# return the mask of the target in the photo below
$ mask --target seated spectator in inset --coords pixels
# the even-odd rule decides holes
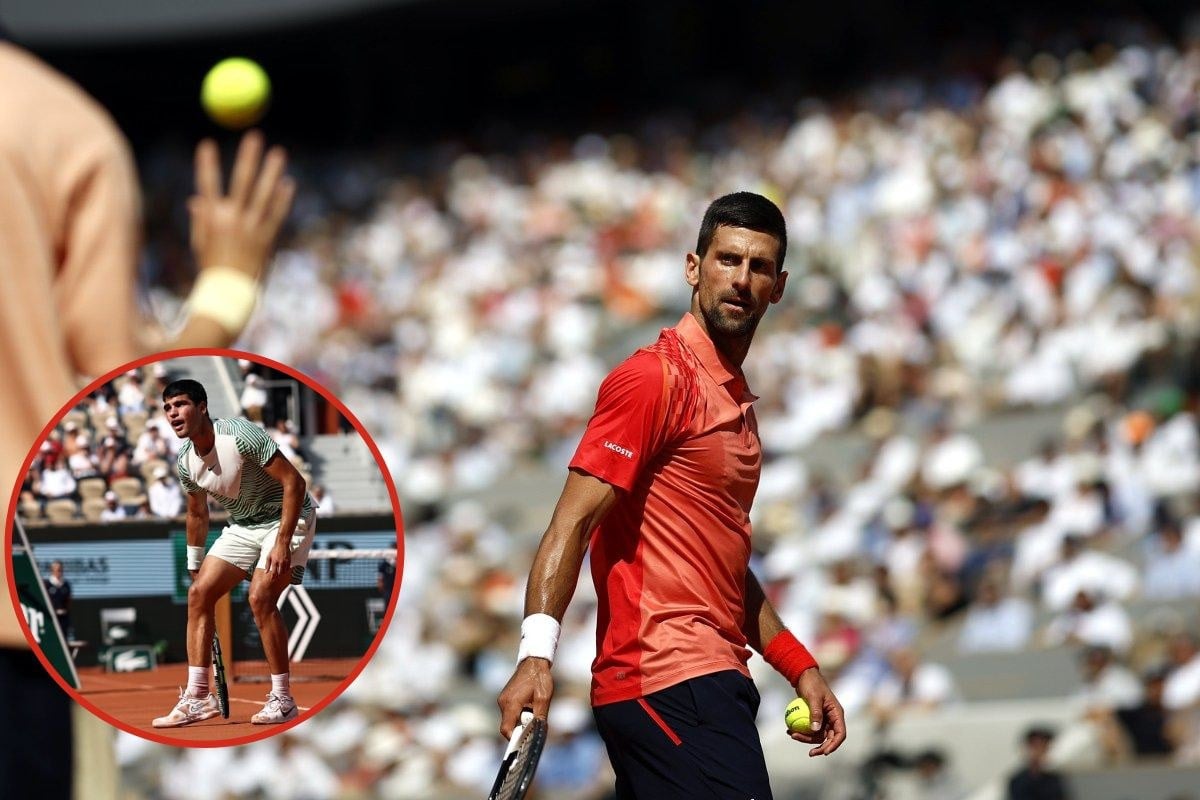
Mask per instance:
[[[170,454],[168,443],[159,427],[155,425],[147,425],[139,437],[131,457],[131,462],[133,466],[137,467],[147,462],[157,459],[167,459]]]
[[[1148,543],[1142,593],[1145,598],[1155,600],[1172,600],[1200,596],[1200,552],[1185,549],[1182,527],[1177,519],[1166,519],[1160,528],[1154,542]]]
[[[907,647],[892,651],[889,656],[891,671],[880,680],[871,697],[871,711],[880,722],[886,722],[899,713],[906,713],[916,710],[931,710],[956,701],[959,695],[952,674],[944,665],[919,661],[916,651]]]
[[[1133,626],[1128,614],[1118,603],[1105,597],[1102,591],[1092,588],[1081,588],[1077,592],[1071,607],[1053,619],[1044,630],[1043,641],[1048,647],[1071,643],[1097,647],[1107,647],[1118,653],[1126,653],[1133,643]]]
[[[99,473],[111,480],[129,475],[131,463],[131,449],[123,437],[117,437],[110,435],[104,438],[98,449],[97,455]]]
[[[124,507],[120,505],[118,496],[115,492],[110,490],[104,493],[105,508],[101,512],[99,518],[101,522],[112,522],[126,519],[128,515]]]
[[[253,422],[263,423],[263,410],[268,401],[268,394],[261,384],[261,378],[257,374],[251,373],[245,376],[245,385],[239,401],[244,415]]]
[[[1081,652],[1080,659],[1083,676],[1083,684],[1077,692],[1088,713],[1135,707],[1142,701],[1143,692],[1141,683],[1133,672],[1117,661],[1112,650],[1103,646],[1088,646]]]
[[[139,413],[146,410],[146,402],[141,375],[137,369],[131,369],[126,374],[127,379],[119,391],[117,397],[118,408],[121,414],[134,413]]]
[[[1067,533],[1090,538],[1103,532],[1106,525],[1106,501],[1100,483],[1102,465],[1097,457],[1090,454],[1082,454],[1075,459],[1076,481],[1072,489],[1054,499],[1049,521],[1052,526]]]
[[[98,475],[98,458],[90,451],[90,439],[85,435],[78,435],[75,440],[76,450],[68,457],[68,465],[73,476],[77,480]]]
[[[334,499],[322,485],[314,484],[311,493],[314,502],[318,504],[316,515],[322,517],[329,517],[335,515],[335,506]]]
[[[35,484],[35,493],[45,499],[50,500],[74,497],[77,486],[76,480],[67,467],[64,458],[47,459],[46,465]]]
[[[1060,774],[1050,769],[1048,761],[1048,753],[1055,734],[1052,730],[1042,727],[1034,727],[1027,731],[1024,738],[1026,757],[1026,764],[1009,779],[1007,796],[1008,800],[1067,800],[1071,797],[1066,782]]]
[[[294,463],[303,463],[304,459],[300,447],[300,440],[295,431],[296,427],[292,421],[285,418],[281,418],[276,421],[274,426],[268,430],[268,433],[278,446],[285,458]]]
[[[1200,646],[1195,635],[1188,633],[1180,633],[1172,639],[1168,652],[1169,662],[1169,671],[1165,680],[1163,702],[1166,707],[1173,710],[1193,707],[1200,703]]]
[[[1103,592],[1106,597],[1114,600],[1123,601],[1132,597],[1138,588],[1138,571],[1134,565],[1124,560],[1090,548],[1082,537],[1069,534],[1062,538],[1060,563],[1044,572],[1041,587],[1042,599],[1044,607],[1053,611],[1063,611],[1072,606],[1078,593],[1082,589]]]
[[[1012,651],[1024,648],[1029,641],[1033,628],[1033,610],[1031,604],[1022,598],[1005,595],[999,580],[993,577],[987,577],[979,585],[977,597],[970,607],[958,639],[958,649],[962,652]]]
[[[182,512],[184,501],[183,494],[178,483],[171,479],[169,471],[166,467],[160,466],[154,470],[153,481],[148,488],[148,501],[150,510],[154,516],[164,518],[174,518]]]

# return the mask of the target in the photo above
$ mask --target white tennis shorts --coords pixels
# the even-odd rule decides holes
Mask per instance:
[[[267,558],[277,539],[280,523],[276,522],[271,525],[250,528],[234,524],[226,526],[207,554],[221,559],[245,571],[248,577],[252,577],[254,569],[265,569]],[[291,541],[291,554],[292,584],[301,584],[308,556],[316,531],[315,511],[299,518]]]

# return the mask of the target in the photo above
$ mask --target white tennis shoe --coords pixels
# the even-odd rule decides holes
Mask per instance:
[[[220,715],[220,708],[216,698],[211,692],[205,697],[198,698],[188,695],[186,691],[181,688],[179,701],[169,714],[163,717],[155,718],[151,725],[156,728],[165,728],[178,727],[204,720]]]
[[[269,693],[267,697],[267,701],[262,710],[251,717],[251,724],[276,724],[292,720],[298,716],[298,708],[293,698]]]

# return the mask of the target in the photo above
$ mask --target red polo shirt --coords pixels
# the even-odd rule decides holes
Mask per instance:
[[[655,345],[639,350],[610,373],[600,388],[595,412],[570,466],[622,489],[618,500],[592,536],[591,571],[599,598],[598,654],[593,666],[592,702],[595,706],[640,697],[696,676],[733,668],[749,676],[746,663],[750,656],[743,630],[746,571],[751,550],[749,513],[759,480],[761,454],[751,394],[740,371],[722,357],[690,312],[673,329],[664,329]]]

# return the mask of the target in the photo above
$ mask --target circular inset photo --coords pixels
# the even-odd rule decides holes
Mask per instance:
[[[402,519],[396,491],[375,443],[344,405],[321,386],[289,367],[251,354],[227,350],[172,351],[131,363],[90,384],[48,422],[25,462],[8,514],[9,591],[27,638],[45,667],[72,697],[100,718],[126,731],[156,741],[178,746],[224,746],[262,739],[317,713],[344,690],[369,660],[390,621],[403,561]]]

